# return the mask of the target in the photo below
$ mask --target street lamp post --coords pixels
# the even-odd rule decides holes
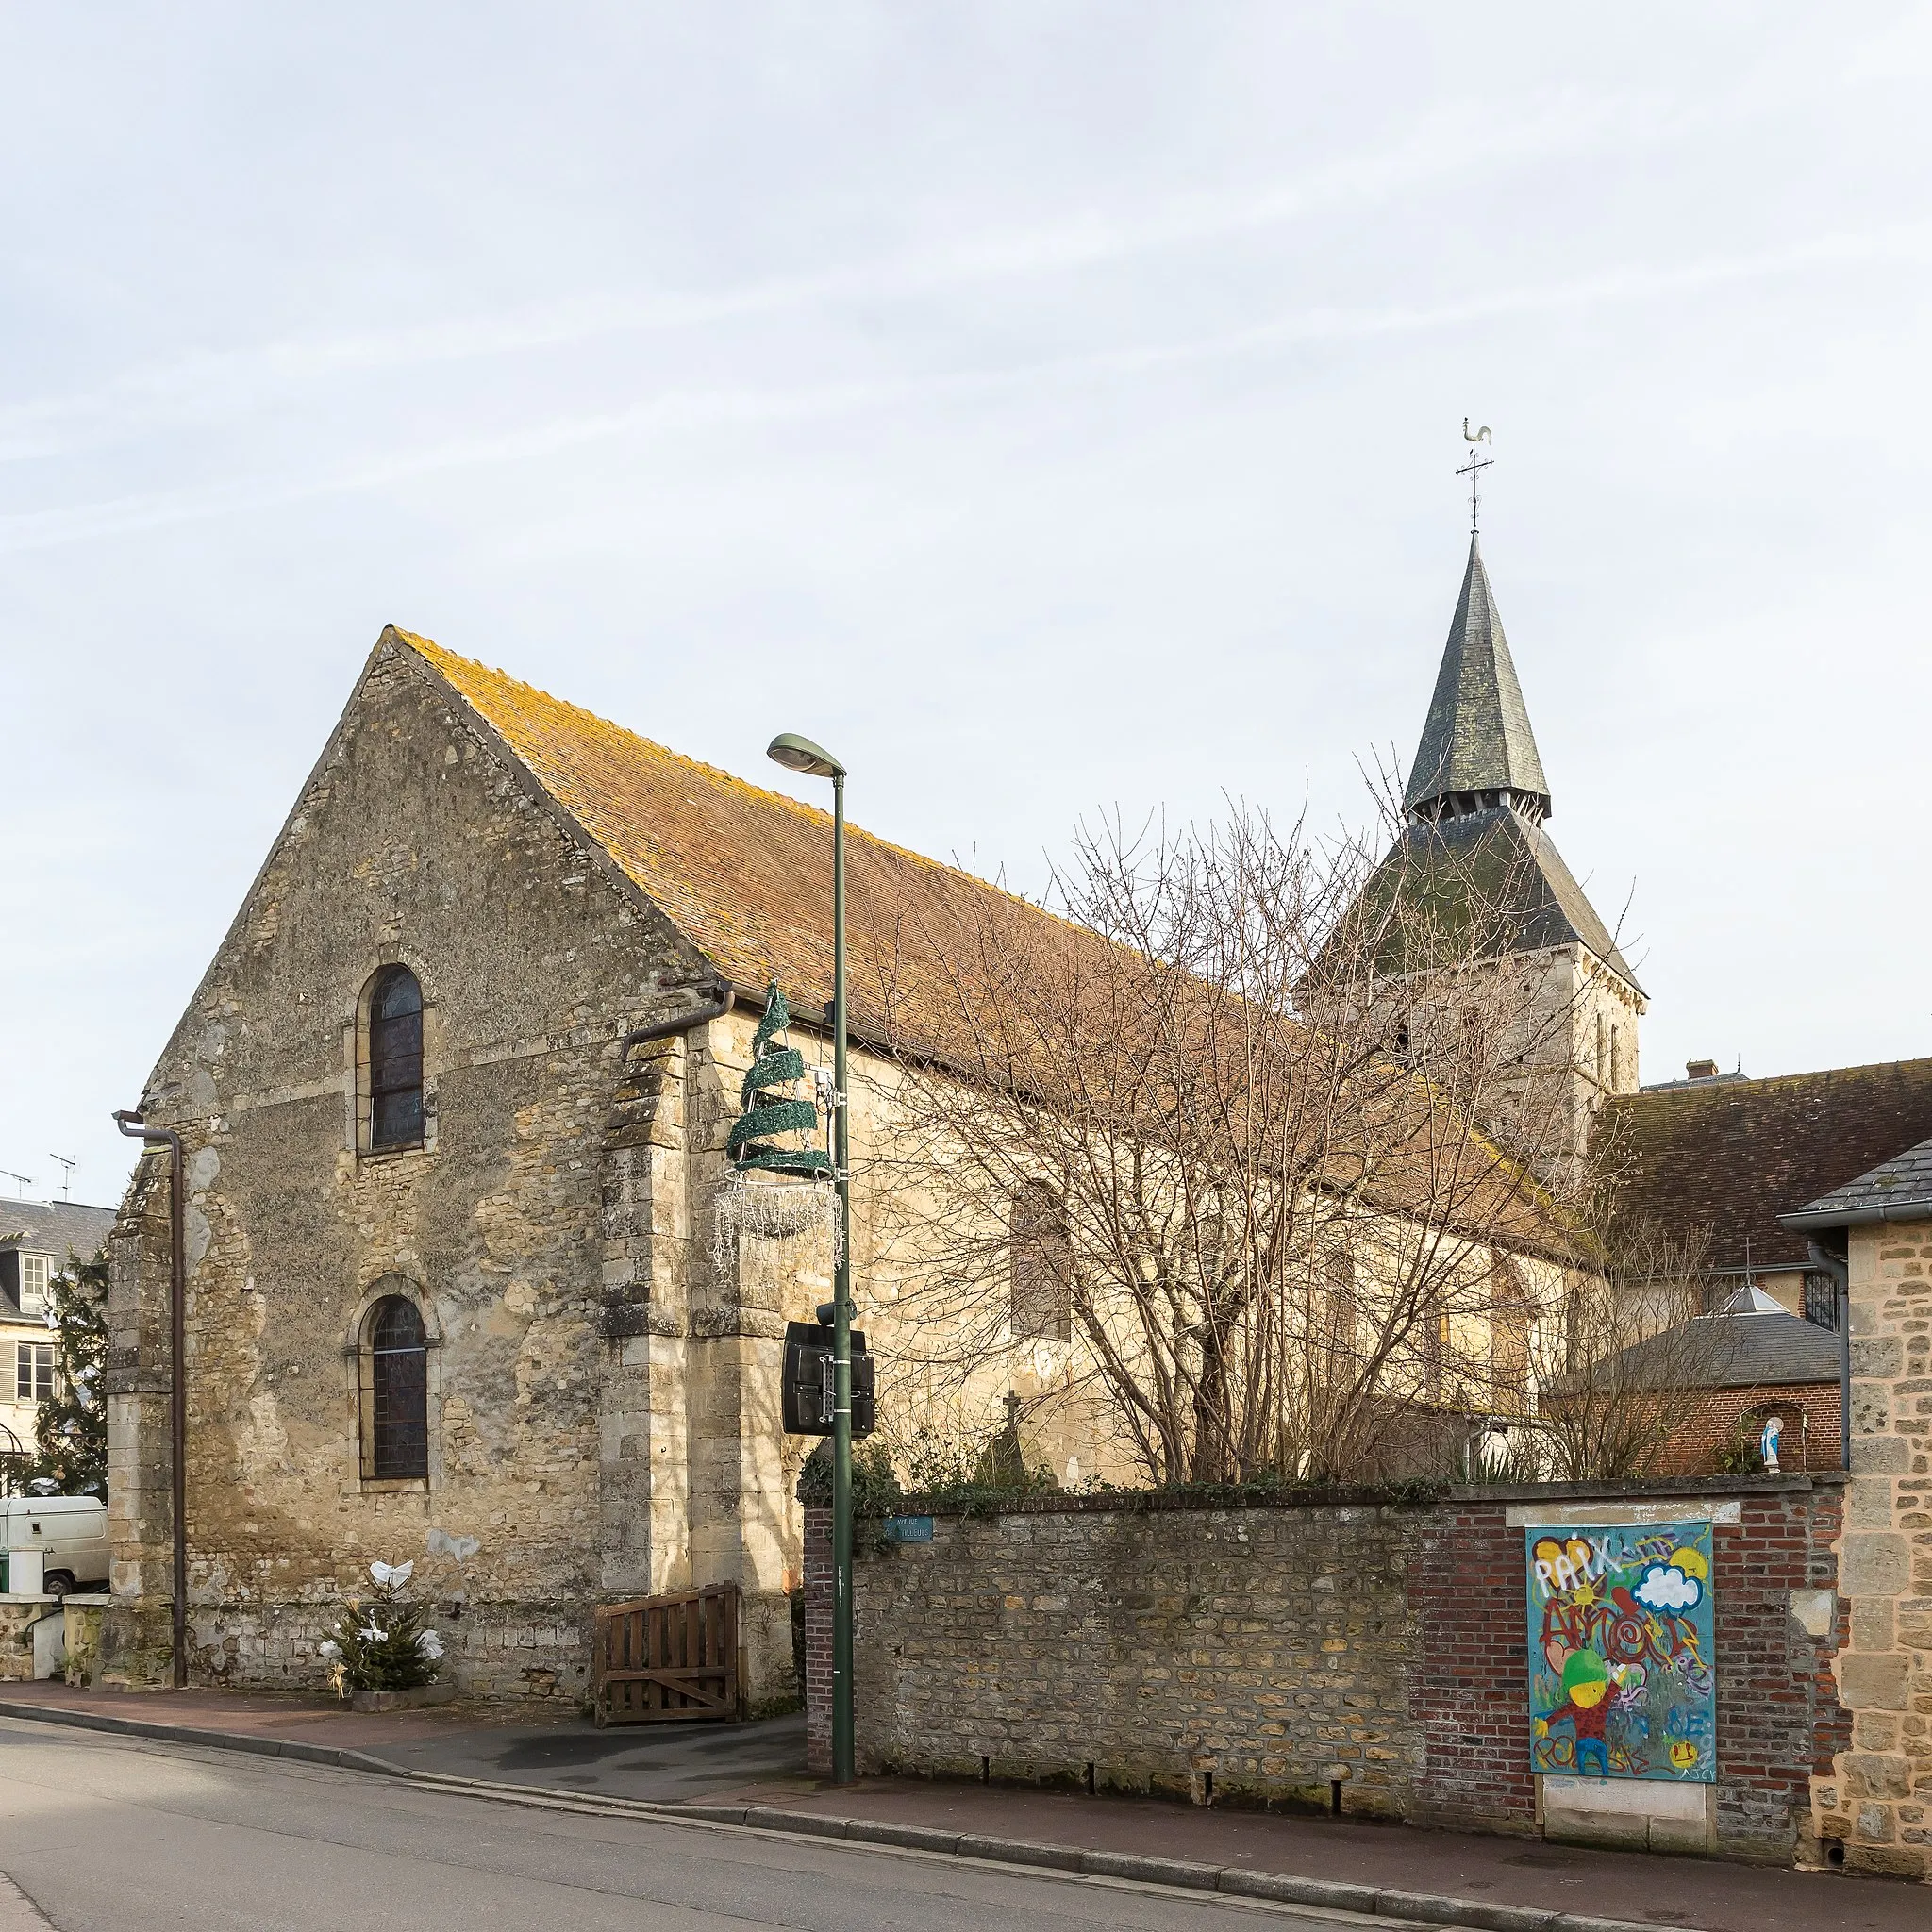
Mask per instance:
[[[846,768],[822,747],[797,734],[784,733],[773,740],[767,755],[786,769],[832,780],[834,807],[833,891],[834,985],[831,1009],[835,1092],[832,1156],[839,1211],[833,1301],[834,1353],[833,1478],[833,1640],[832,1778],[837,1786],[854,1782],[852,1547],[851,1233],[847,1087],[845,877],[843,794]]]

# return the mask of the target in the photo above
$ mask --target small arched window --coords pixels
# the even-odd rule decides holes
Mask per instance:
[[[1526,1411],[1529,1387],[1531,1304],[1517,1264],[1507,1257],[1496,1257],[1490,1278],[1491,1407],[1498,1413],[1516,1414]]]
[[[1011,1340],[1069,1341],[1072,1334],[1074,1271],[1070,1232],[1064,1208],[1055,1190],[1043,1183],[1027,1181],[1015,1190],[1010,1203],[1008,1234],[1009,1313]]]
[[[1352,1255],[1337,1249],[1328,1255],[1324,1265],[1326,1277],[1325,1338],[1331,1358],[1333,1380],[1345,1384],[1358,1374],[1358,1317],[1356,1267]]]
[[[376,1480],[426,1478],[428,1473],[427,1366],[426,1336],[422,1316],[412,1300],[393,1294],[376,1302],[366,1320],[363,1384],[365,1409],[364,1439],[365,1474]]]
[[[395,965],[384,969],[372,985],[368,1007],[369,1144],[372,1150],[419,1145],[424,1138],[423,1050],[423,1002],[419,982],[407,966]]]

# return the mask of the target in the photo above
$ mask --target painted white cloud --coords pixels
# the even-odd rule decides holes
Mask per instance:
[[[1639,1601],[1655,1609],[1669,1612],[1678,1612],[1694,1607],[1702,1599],[1702,1586],[1699,1580],[1674,1567],[1662,1564],[1654,1564],[1647,1571],[1634,1593]]]

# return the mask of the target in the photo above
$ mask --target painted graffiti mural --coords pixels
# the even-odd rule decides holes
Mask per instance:
[[[1540,1772],[1589,1776],[1710,1782],[1716,1772],[1710,1524],[1687,1524],[1530,1529],[1525,1534],[1533,1767]]]

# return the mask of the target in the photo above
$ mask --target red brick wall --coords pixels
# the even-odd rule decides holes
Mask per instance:
[[[1832,1752],[1846,1748],[1850,1720],[1839,1704],[1831,1665],[1840,1632],[1814,1641],[1793,1621],[1791,1591],[1836,1589],[1835,1540],[1839,1532],[1842,1492],[1834,1485],[1741,1495],[1739,1524],[1716,1524],[1713,1533],[1718,1678],[1718,1839],[1725,1849],[1742,1857],[1787,1857],[1810,1807],[1809,1777],[1829,1772]],[[1507,1529],[1504,1503],[1449,1507],[1427,1512],[1411,1558],[1409,1592],[1420,1639],[1410,1708],[1424,1736],[1427,1767],[1416,1789],[1411,1817],[1442,1825],[1507,1830],[1534,1829],[1535,1782],[1529,1770],[1523,1529]]]
[[[804,1513],[805,1659],[808,1769],[817,1775],[829,1775],[831,1769],[832,1607],[831,1510],[824,1506],[808,1506]]]
[[[1424,1733],[1426,1769],[1415,1790],[1411,1815],[1420,1822],[1484,1830],[1535,1830],[1536,1791],[1530,1758],[1524,1593],[1524,1532],[1507,1527],[1506,1507],[1501,1501],[1432,1509],[1421,1520],[1410,1561],[1408,1593],[1419,1635],[1417,1662],[1410,1683],[1410,1711]]]
[[[1720,1842],[1740,1854],[1784,1857],[1791,1850],[1794,1822],[1803,1830],[1810,1817],[1810,1774],[1830,1773],[1832,1753],[1849,1747],[1850,1719],[1839,1702],[1831,1662],[1844,1631],[1841,1603],[1824,1640],[1811,1640],[1791,1616],[1791,1591],[1837,1589],[1837,1559],[1832,1546],[1841,1526],[1842,1489],[1822,1486],[1809,1491],[1771,1492],[1743,1498],[1740,1524],[1714,1527],[1719,1768],[1717,1823]]]
[[[1668,1442],[1659,1474],[1690,1474],[1715,1471],[1717,1451],[1728,1443],[1740,1418],[1747,1412],[1775,1407],[1785,1414],[1786,1425],[1780,1446],[1780,1468],[1787,1474],[1838,1470],[1842,1454],[1840,1389],[1837,1383],[1766,1386],[1700,1391]]]

